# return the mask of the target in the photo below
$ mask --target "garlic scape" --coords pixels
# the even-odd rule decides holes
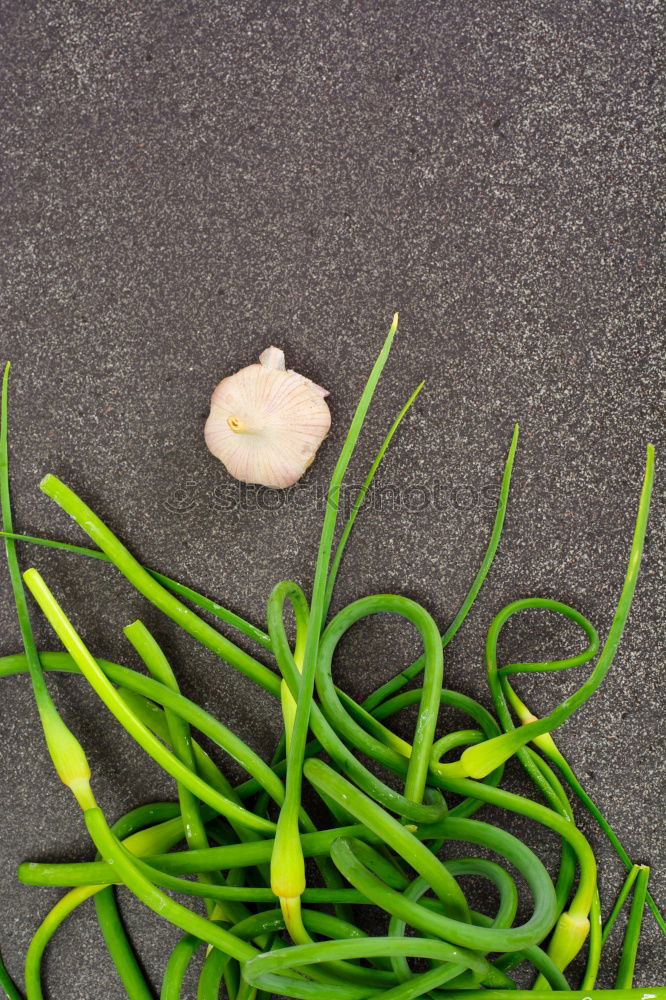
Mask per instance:
[[[331,419],[329,409],[324,399],[328,392],[298,373],[286,369],[283,350],[271,346],[260,355],[259,363],[247,366],[221,381],[212,394],[210,411],[204,433],[207,446],[214,456],[220,459],[233,477],[244,482],[258,484],[273,488],[285,488],[299,480],[313,460],[319,446],[329,431]]]

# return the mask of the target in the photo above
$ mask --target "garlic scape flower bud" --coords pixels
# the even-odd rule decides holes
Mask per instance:
[[[285,368],[284,352],[272,345],[262,353],[258,364],[253,364],[222,380],[212,393],[210,413],[204,431],[206,444],[214,456],[220,459],[233,477],[247,483],[259,484],[273,488],[285,488],[295,483],[313,461],[319,446],[329,431],[331,418],[329,409],[324,399],[328,392],[300,374]]]

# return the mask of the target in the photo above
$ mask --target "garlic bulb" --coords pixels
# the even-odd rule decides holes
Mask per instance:
[[[284,352],[272,345],[262,353],[258,364],[253,364],[222,380],[212,394],[210,414],[205,425],[205,441],[210,451],[222,462],[233,477],[242,481],[277,488],[289,487],[298,480],[313,461],[319,446],[330,428],[330,411],[324,399],[328,392],[301,375],[285,368]]]

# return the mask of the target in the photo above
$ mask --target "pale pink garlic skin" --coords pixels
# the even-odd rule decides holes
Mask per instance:
[[[285,488],[297,482],[314,459],[319,446],[328,433],[331,420],[329,408],[324,399],[328,392],[293,370],[286,370],[283,351],[271,346],[261,354],[259,364],[253,364],[222,380],[212,394],[210,414],[205,426],[205,441],[212,454],[223,462],[229,473],[240,481],[276,488]]]

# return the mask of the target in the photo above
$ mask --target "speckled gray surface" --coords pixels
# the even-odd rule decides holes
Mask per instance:
[[[226,475],[203,448],[202,431],[210,392],[219,377],[252,360],[270,341],[284,347],[290,364],[331,389],[333,429],[305,483],[325,483],[358,394],[394,309],[401,310],[400,333],[353,469],[357,479],[406,393],[425,376],[428,384],[382,467],[380,486],[403,488],[401,509],[365,511],[339,582],[338,603],[381,589],[421,599],[443,625],[451,619],[478,565],[492,521],[492,503],[514,420],[523,426],[506,529],[495,569],[445,663],[450,685],[487,699],[482,666],[483,634],[494,611],[525,594],[557,597],[579,607],[606,634],[621,583],[648,439],[659,443],[659,276],[657,255],[659,4],[646,2],[431,2],[90,4],[5,1],[2,5],[2,353],[13,360],[11,450],[15,520],[22,530],[79,541],[76,529],[37,489],[42,474],[52,470],[83,494],[147,564],[177,575],[260,623],[270,587],[283,575],[309,585],[321,513],[304,493],[270,511],[267,495],[247,490],[229,511]],[[664,902],[661,833],[659,587],[663,566],[659,490],[629,628],[602,691],[561,731],[560,743],[636,859],[654,865],[653,889]],[[9,970],[19,978],[30,935],[58,894],[17,885],[15,867],[24,858],[88,858],[89,848],[78,811],[51,773],[25,677],[2,681],[1,943]],[[135,665],[120,628],[140,616],[166,645],[184,688],[267,754],[279,730],[274,704],[169,626],[107,567],[24,547],[21,558],[40,567],[95,652]],[[74,678],[53,678],[49,686],[92,757],[97,795],[112,818],[137,803],[174,794],[172,785],[143,757]],[[59,932],[45,962],[48,997],[60,1000],[112,1000],[123,995],[88,904]],[[359,695],[409,661],[415,644],[401,629],[373,627],[346,640],[335,673]],[[156,986],[175,936],[140,906],[122,902],[150,978]],[[570,632],[534,618],[507,629],[502,654],[517,659],[572,647]],[[656,924],[647,917],[635,982],[648,987],[666,982]],[[578,679],[560,674],[525,686],[538,711],[572,691]],[[620,884],[621,870],[592,824],[580,818],[601,859],[605,908]],[[19,649],[7,578],[1,588],[3,654]],[[34,614],[41,648],[55,648],[54,636]],[[613,984],[613,961],[603,968],[599,985]],[[552,864],[550,841],[539,845]]]

